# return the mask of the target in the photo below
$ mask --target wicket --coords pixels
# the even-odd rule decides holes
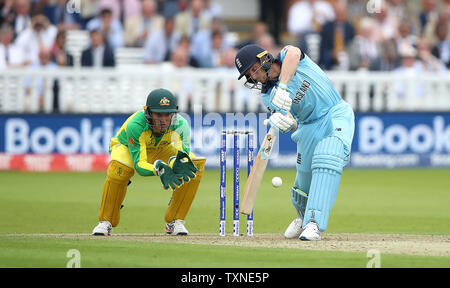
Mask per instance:
[[[254,146],[253,131],[240,131],[234,130],[232,131],[222,131],[221,136],[220,161],[220,227],[219,236],[226,236],[225,226],[226,220],[226,165],[227,135],[230,134],[234,135],[234,141],[233,174],[233,236],[239,236],[239,227],[240,219],[239,221],[240,185],[240,148],[239,146],[240,134],[247,135],[247,159],[248,163],[247,170],[249,176],[253,164],[253,152]],[[253,236],[253,212],[247,216],[247,236]]]

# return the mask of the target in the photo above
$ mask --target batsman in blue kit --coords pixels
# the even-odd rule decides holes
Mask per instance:
[[[297,161],[296,168],[297,172],[294,186],[291,190],[291,201],[297,211],[298,218],[294,219],[283,235],[287,238],[298,238],[302,240],[321,240],[321,232],[326,230],[331,209],[336,199],[343,169],[349,161],[352,140],[354,133],[354,114],[350,105],[344,101],[327,76],[313,61],[298,48],[293,46],[285,46],[276,58],[258,45],[247,45],[239,50],[235,59],[235,64],[240,74],[239,78],[246,77],[245,86],[261,90],[262,100],[271,113],[267,123],[282,133],[293,132],[291,136],[292,140],[297,143]]]

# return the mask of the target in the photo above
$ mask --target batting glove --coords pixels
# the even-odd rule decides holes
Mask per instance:
[[[274,112],[270,117],[270,118],[265,120],[264,123],[265,125],[269,125],[274,128],[283,133],[286,133],[290,131],[296,124],[296,120],[291,117],[288,115],[284,115],[278,112]]]
[[[281,112],[283,114],[287,114],[290,110],[292,104],[292,100],[288,91],[287,90],[287,85],[284,83],[279,83],[278,87],[274,87],[272,90],[270,95],[271,99],[270,109]]]

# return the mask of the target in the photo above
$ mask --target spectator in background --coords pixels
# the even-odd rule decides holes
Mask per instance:
[[[405,48],[402,47],[407,46],[416,47],[417,41],[417,37],[411,33],[411,27],[410,23],[406,20],[402,20],[398,28],[398,32],[397,35],[398,35],[395,39],[396,44],[398,53],[399,54],[401,53],[399,52]]]
[[[380,66],[380,70],[385,71],[391,71],[395,69],[398,65],[399,57],[397,49],[395,40],[393,39],[387,39],[389,40],[379,41],[381,49],[381,54],[380,52],[381,59]]]
[[[209,68],[220,66],[221,56],[220,56],[227,47],[231,46],[227,40],[225,35],[226,29],[221,20],[216,18],[212,21],[211,25],[211,29],[199,31],[193,38],[192,43],[192,55],[199,61],[200,67]]]
[[[23,56],[20,52],[22,51],[13,43],[14,31],[12,27],[6,24],[0,27],[0,70],[4,69],[8,67],[14,67],[21,66],[23,61]]]
[[[425,89],[423,83],[419,82],[407,82],[400,80],[394,86],[394,90],[398,101],[400,105],[399,107],[409,107],[418,105],[419,106],[425,104],[420,102],[423,100]],[[416,76],[421,75],[425,72],[423,64],[417,58],[417,52],[415,48],[411,46],[403,46],[399,54],[400,58],[400,66],[393,71],[393,75],[401,77],[406,76]]]
[[[211,19],[218,18],[222,18],[222,8],[220,4],[215,0],[203,0],[204,2],[204,7],[205,13],[209,14],[209,18]]]
[[[239,49],[238,50],[247,45],[253,44],[257,44],[258,39],[263,35],[267,33],[268,33],[268,28],[266,23],[262,22],[259,21],[254,24],[250,39],[247,39],[237,44],[235,48]]]
[[[82,52],[81,61],[81,66],[88,67],[114,67],[115,65],[114,51],[110,46],[106,40],[105,42],[104,34],[99,30],[90,30],[90,46]]]
[[[60,30],[57,35],[53,46],[51,50],[51,60],[59,66],[63,67],[66,66],[73,66],[74,64],[74,60],[72,55],[66,51],[66,33],[64,30]]]
[[[124,42],[123,41],[123,31],[121,23],[117,20],[113,20],[111,9],[107,8],[103,8],[100,13],[99,17],[97,17],[88,22],[87,26],[87,30],[91,31],[94,30],[99,30],[104,36],[105,40],[110,46],[114,50],[118,48],[123,47]]]
[[[14,13],[14,4],[15,0],[2,0],[4,1],[0,1],[0,26],[7,25],[12,26],[12,22],[14,18],[15,14]]]
[[[191,40],[186,36],[181,36],[181,37],[177,45],[177,48],[181,48],[184,49],[184,50],[188,56],[188,66],[198,68],[200,67],[200,64],[198,60],[196,57],[192,55],[191,50],[192,52],[191,45]]]
[[[169,81],[171,82],[170,86],[178,98],[179,99],[186,99],[187,101],[185,109],[186,109],[188,113],[193,112],[194,108],[192,104],[193,91],[194,89],[192,80],[187,77],[172,77]],[[182,47],[178,47],[171,53],[169,66],[176,70],[181,69],[185,69],[189,67],[189,52]],[[180,93],[184,95],[184,97],[179,97]],[[182,102],[177,104],[183,106]]]
[[[177,0],[157,0],[158,14],[162,15],[165,18],[174,18],[179,12],[179,1]]]
[[[309,54],[308,46],[306,40],[309,34],[320,34],[322,27],[326,23],[335,20],[335,13],[331,4],[324,0],[302,0],[294,3],[288,10],[287,29],[289,33],[296,36],[298,40],[298,45],[301,50],[308,54]]]
[[[346,2],[348,13],[348,19],[351,24],[355,27],[358,27],[361,20],[363,18],[367,17],[367,4],[362,4],[360,0],[346,0]]]
[[[59,30],[63,30],[78,29],[80,28],[81,20],[79,13],[70,13],[67,8],[67,0],[57,0],[55,4],[51,5],[44,6],[44,13],[49,20],[53,25],[57,26]]]
[[[422,4],[422,9],[419,16],[421,32],[422,37],[425,33],[425,31],[429,29],[434,30],[433,27],[435,26],[438,19],[437,1],[435,0],[421,0]]]
[[[261,35],[258,40],[256,44],[257,44],[263,48],[263,49],[267,50],[270,54],[275,56],[278,55],[281,49],[276,45],[274,37],[270,34],[268,33],[264,33],[266,34]]]
[[[388,8],[388,12],[391,16],[392,17],[398,19],[396,20],[400,20],[403,18],[407,15],[406,11],[407,11],[405,4],[403,0],[386,0],[388,4],[389,10]]]
[[[21,53],[25,56],[24,60],[24,64],[27,65],[33,63],[37,63],[39,59],[39,51],[43,49],[51,49],[56,38],[57,32],[57,28],[49,22],[46,16],[42,14],[36,14],[31,20],[31,26],[22,32],[17,36],[16,43],[18,47],[22,50]]]
[[[180,13],[184,12],[188,9],[189,5],[189,2],[192,0],[179,0],[177,1],[178,11]]]
[[[175,31],[174,26],[175,28],[174,18],[167,18],[165,21],[163,30],[152,33],[150,35],[147,39],[144,45],[144,62],[147,64],[154,64],[159,63],[170,60],[170,56],[176,47],[178,43],[181,36],[179,32]]]
[[[229,47],[224,50],[222,58],[223,58],[222,65],[218,68],[224,69],[233,73],[236,74],[235,62],[235,57],[237,53],[237,49],[233,47]]]
[[[53,102],[53,111],[57,111],[59,103],[57,99],[58,83],[56,80],[50,82],[44,77],[38,75],[36,83],[34,87],[31,86],[32,84],[31,78],[29,77],[25,79],[25,92],[28,97],[33,92],[37,93],[39,101],[39,110],[40,112],[44,111],[46,97],[46,93],[52,90]],[[38,53],[38,61],[34,62],[28,69],[41,71],[46,70],[52,70],[56,69],[57,65],[51,61],[51,53],[49,49],[43,46]],[[46,86],[51,85],[51,88]],[[34,91],[31,89],[37,89]]]
[[[379,30],[377,32],[377,37],[379,41],[385,41],[394,39],[398,30],[399,23],[398,23],[397,19],[391,16],[388,16],[388,7],[386,3],[387,2],[382,1],[381,3],[380,10],[379,12],[372,14],[378,23]]]
[[[228,85],[228,93],[223,97],[227,97],[230,102],[228,107],[231,107],[230,113],[232,111],[236,111],[236,106],[238,101],[234,100],[238,97],[243,101],[238,103],[243,103],[244,107],[241,111],[248,111],[248,102],[251,95],[251,90],[246,88],[242,83],[238,82],[237,83],[234,79],[230,81],[218,81],[216,93],[217,97],[216,102],[217,104],[216,111],[223,111],[222,108],[218,106],[223,102],[220,98],[223,94],[222,95],[223,90],[221,87],[226,84]],[[239,73],[236,69],[235,62],[235,58],[238,50],[233,47],[227,47],[222,56],[222,65],[218,69],[234,75],[239,76]],[[227,96],[230,95],[230,97]]]
[[[211,47],[210,52],[207,58],[202,59],[202,67],[209,68],[216,68],[222,66],[223,59],[222,58],[222,54],[223,54],[226,47],[224,44],[224,36],[222,32],[217,30],[212,32],[211,39]]]
[[[170,57],[170,61],[173,66],[177,68],[181,68],[188,67],[189,65],[189,56],[188,51],[186,51],[184,47],[178,47],[171,53]]]
[[[80,14],[82,29],[85,30],[88,22],[97,16],[100,12],[100,1],[102,0],[79,0],[80,2],[80,7],[82,7],[81,11],[80,9]]]
[[[112,20],[120,22],[120,23],[123,28],[126,24],[127,20],[137,17],[141,14],[141,5],[140,0],[100,0],[100,9],[102,10],[107,9],[111,10],[112,16]]]
[[[282,22],[282,15],[284,10],[285,4],[285,0],[280,0],[276,1],[270,0],[260,0],[259,14],[259,19],[260,21],[268,24],[269,31],[274,38],[274,41],[278,44],[280,44],[280,35],[281,29],[280,25]]]
[[[436,11],[436,15],[430,11],[428,14],[427,21],[424,27],[423,27],[421,35],[426,38],[428,43],[432,47],[436,45],[438,40],[436,36],[436,28],[439,22],[440,22],[443,16],[445,19],[449,12],[450,13],[450,7],[448,10],[444,9],[441,11]]]
[[[368,17],[364,18],[359,21],[359,27],[358,34],[352,42],[349,48],[350,70],[357,70],[361,69],[368,70],[381,70],[381,60],[380,56],[381,52],[381,48],[375,36],[376,24],[374,20]]]
[[[182,34],[187,36],[192,39],[198,31],[206,29],[210,29],[211,21],[210,15],[204,10],[204,5],[203,0],[190,0],[189,9],[176,15],[175,20],[175,30]]]
[[[27,29],[28,29],[31,24],[31,6],[30,1],[26,0],[17,0],[13,1],[9,0],[5,0],[4,6],[1,11],[0,24],[8,24],[13,27],[14,31],[15,38],[21,33]]]
[[[446,68],[444,64],[436,57],[431,53],[430,47],[426,39],[422,38],[418,40],[417,45],[418,57],[420,61],[422,61],[423,66],[425,71],[430,72],[442,72],[446,70]]]
[[[355,35],[355,31],[353,26],[347,19],[346,7],[340,3],[335,3],[335,13],[336,17],[334,21],[326,23],[323,27],[321,32],[320,55],[319,64],[323,66],[327,70],[336,68],[342,70],[349,70],[348,47],[353,40]]]
[[[450,41],[448,36],[449,32],[449,27],[448,18],[447,21],[441,21],[437,24],[435,32],[438,40],[436,45],[434,46],[432,50],[432,54],[446,65],[447,68],[450,68]]]
[[[164,18],[157,14],[157,9],[155,0],[143,0],[141,3],[141,14],[139,17],[135,17],[133,20],[127,21],[125,28],[124,35],[125,42],[127,46],[132,46],[143,47],[146,40],[151,33],[155,33],[162,30],[164,25]]]

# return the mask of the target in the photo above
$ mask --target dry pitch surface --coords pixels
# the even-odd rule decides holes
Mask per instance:
[[[450,256],[450,235],[415,235],[393,234],[322,234],[322,241],[301,241],[297,239],[286,239],[280,234],[256,234],[251,237],[247,236],[235,237],[231,235],[223,237],[212,234],[191,234],[188,236],[173,236],[162,234],[114,234],[108,237],[101,236],[93,236],[86,234],[9,234],[9,236],[49,237],[56,238],[83,239],[97,239],[100,237],[109,241],[120,241],[174,243],[212,245],[220,245],[250,247],[273,248],[302,249],[309,250],[332,251],[360,252],[365,253],[371,249],[375,249],[384,254],[397,254],[412,255],[435,256]]]

